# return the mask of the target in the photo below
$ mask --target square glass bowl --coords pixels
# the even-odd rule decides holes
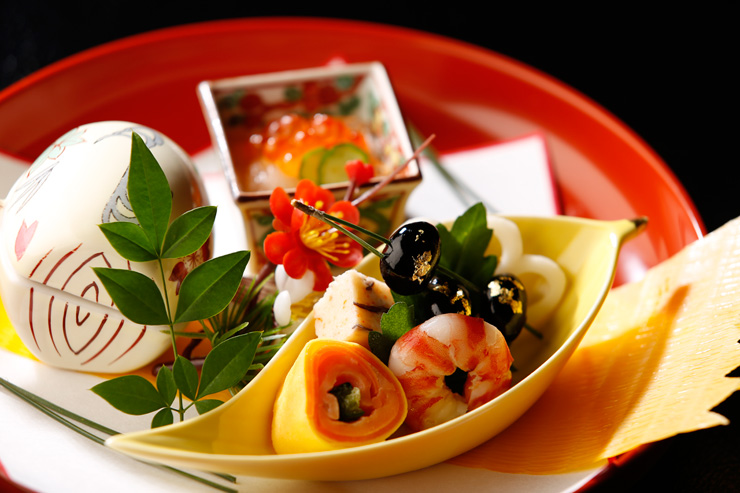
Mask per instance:
[[[213,143],[222,163],[225,176],[236,204],[243,215],[248,247],[252,252],[251,270],[256,271],[265,261],[262,246],[265,236],[272,231],[272,214],[269,207],[269,198],[274,188],[280,186],[292,197],[299,179],[308,178],[332,192],[337,200],[345,199],[350,184],[343,167],[347,160],[360,159],[373,165],[375,176],[355,191],[354,198],[380,181],[413,154],[413,149],[386,70],[381,63],[345,64],[200,82],[198,92]],[[359,204],[362,226],[386,236],[405,220],[404,208],[408,196],[421,179],[419,164],[414,160],[388,184],[370,199]]]

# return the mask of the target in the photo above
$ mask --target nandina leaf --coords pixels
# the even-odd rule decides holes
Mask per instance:
[[[199,249],[207,240],[211,233],[216,215],[216,207],[210,206],[206,206],[191,210],[176,218],[169,227],[166,234],[163,247],[162,258],[180,258],[191,254]]]
[[[204,414],[210,411],[223,404],[223,401],[216,399],[202,399],[204,400],[199,400],[195,402],[195,407],[199,414]]]
[[[177,393],[177,387],[172,370],[163,365],[157,373],[156,382],[157,389],[162,398],[167,405],[171,405],[175,398]]]
[[[125,413],[133,415],[143,415],[168,406],[164,401],[155,387],[146,379],[137,375],[127,375],[108,380],[94,386],[91,390],[117,409]]]
[[[93,270],[101,281],[117,307],[124,316],[135,323],[146,325],[164,325],[169,324],[169,319],[161,293],[152,279],[138,272],[123,269],[95,268]]]
[[[138,224],[127,222],[114,222],[98,225],[108,241],[119,254],[125,259],[137,262],[143,262],[157,259],[157,254],[148,237],[143,230]]]
[[[181,285],[177,310],[174,321],[176,323],[207,319],[221,312],[228,304],[236,293],[241,281],[250,256],[250,251],[240,251],[208,260],[194,269],[186,276]]]
[[[174,420],[172,408],[164,408],[157,412],[154,416],[151,423],[151,428],[155,428],[168,425],[173,424]]]
[[[197,370],[191,361],[178,354],[173,365],[173,376],[178,388],[183,395],[192,400],[195,400],[198,386],[198,374]]]
[[[261,332],[251,332],[229,338],[220,343],[209,352],[203,364],[201,375],[201,384],[197,394],[198,398],[225,390],[236,385],[244,377],[253,361],[255,353],[261,339]]]
[[[165,174],[149,149],[138,134],[132,133],[131,157],[129,170],[128,187],[129,200],[135,215],[143,230],[154,246],[156,252],[160,252],[169,223],[172,206],[172,193]]]

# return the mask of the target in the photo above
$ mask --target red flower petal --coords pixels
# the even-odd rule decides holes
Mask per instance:
[[[309,268],[315,275],[315,280],[313,289],[316,291],[325,291],[333,279],[331,271],[327,262],[320,257],[316,258],[311,258],[309,261]]]
[[[351,204],[351,202],[342,200],[335,203],[332,206],[328,211],[329,214],[340,217],[342,219],[353,223],[358,225],[360,218],[360,214],[359,209],[355,206]]]
[[[292,249],[296,246],[294,238],[291,234],[279,231],[271,233],[264,239],[264,248],[265,254],[270,261],[275,264],[282,264],[284,256]]]
[[[342,255],[338,255],[336,259],[332,263],[338,267],[347,268],[354,267],[362,260],[363,256],[363,251],[361,246],[352,240],[352,246],[350,246],[350,252],[346,254]]]
[[[310,180],[304,179],[297,184],[295,197],[307,204],[315,207],[321,210],[326,211],[331,207],[335,200],[333,195],[330,191],[315,184]]]
[[[283,265],[287,274],[294,279],[299,279],[304,276],[308,267],[308,257],[304,248],[297,247],[287,252],[283,259]]]
[[[356,160],[351,160],[346,162],[345,166],[345,170],[350,180],[354,180],[357,186],[367,183],[374,175],[374,170],[371,164],[362,162],[362,161],[358,159]]]
[[[275,221],[273,221],[273,226],[277,229],[283,231],[289,231],[289,227],[294,209],[288,196],[282,187],[276,187],[273,191],[270,197],[269,203],[271,211],[275,217]]]

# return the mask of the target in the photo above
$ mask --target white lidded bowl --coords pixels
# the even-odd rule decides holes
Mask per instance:
[[[136,220],[130,208],[127,191],[128,170],[131,152],[131,135],[133,130],[142,137],[165,172],[173,193],[173,218],[203,202],[202,184],[189,157],[179,146],[156,130],[129,122],[107,121],[82,125],[69,131],[50,146],[14,184],[0,208],[0,295],[9,319],[26,347],[42,362],[58,367],[80,371],[118,373],[134,370],[154,360],[169,346],[171,339],[164,327],[147,327],[133,323],[122,316],[94,272],[92,267],[109,267],[136,270],[153,278],[161,289],[163,285],[156,262],[136,263],[125,260],[109,244],[97,225],[107,222]],[[186,273],[208,256],[208,245],[188,258],[167,261],[164,265],[171,307],[176,307],[178,286]]]

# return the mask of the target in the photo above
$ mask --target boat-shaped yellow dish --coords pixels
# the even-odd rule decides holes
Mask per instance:
[[[612,285],[619,251],[624,241],[641,230],[646,223],[645,219],[610,221],[602,221],[565,217],[546,218],[511,218],[521,231],[525,254],[547,255],[561,266],[567,276],[567,288],[563,299],[545,326],[536,328],[545,335],[540,339],[525,331],[511,345],[515,369],[513,387],[488,403],[453,420],[421,432],[395,436],[381,443],[334,451],[277,455],[271,445],[271,423],[274,401],[285,377],[305,344],[315,337],[313,317],[309,315],[272,360],[249,385],[225,404],[202,416],[161,428],[113,436],[106,442],[108,446],[137,458],[177,466],[228,474],[304,480],[356,480],[387,476],[411,471],[441,462],[476,447],[499,433],[520,417],[541,395],[575,350],[596,315]],[[380,279],[377,257],[365,258],[358,270]],[[493,241],[490,248],[494,254],[497,246]]]

